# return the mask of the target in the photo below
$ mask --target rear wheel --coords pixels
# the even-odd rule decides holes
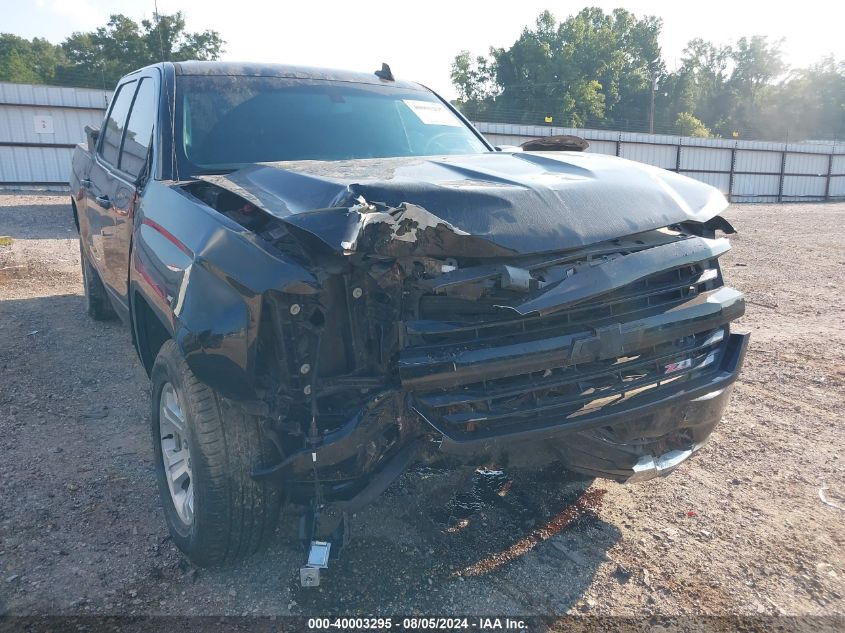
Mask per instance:
[[[80,255],[84,289],[86,313],[94,320],[103,321],[115,319],[117,315],[112,306],[109,299],[105,288],[96,269],[91,265],[85,252],[80,238]]]
[[[274,463],[278,457],[271,442],[263,435],[255,418],[225,404],[218,394],[195,378],[172,340],[167,340],[159,352],[152,370],[152,434],[158,483],[167,523],[174,542],[193,563],[203,566],[227,563],[252,554],[266,544],[276,529],[283,495],[276,485],[254,481],[249,474],[256,468]]]

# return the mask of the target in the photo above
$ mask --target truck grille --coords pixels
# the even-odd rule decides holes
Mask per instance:
[[[452,437],[471,433],[478,437],[490,431],[507,432],[574,421],[606,409],[633,404],[634,399],[670,386],[677,388],[682,383],[718,368],[726,332],[720,328],[649,348],[638,354],[503,378],[462,385],[454,390],[441,390],[415,395],[415,403],[419,411]]]
[[[513,317],[514,312],[498,307],[513,305],[524,300],[524,295],[503,292],[476,300],[470,300],[430,294],[422,297],[420,303],[420,319],[406,322],[406,331],[416,343],[424,345],[434,354],[439,344],[450,345],[471,342],[475,345],[490,343],[499,345],[508,340],[532,340],[555,334],[580,331],[587,327],[596,327],[612,322],[632,320],[642,315],[662,311],[691,298],[701,292],[722,286],[717,259],[656,274],[606,295],[599,300],[587,302],[569,309],[544,316]]]
[[[546,426],[576,423],[601,412],[620,410],[658,394],[682,388],[682,384],[718,369],[728,335],[727,322],[742,313],[743,305],[740,298],[732,310],[710,309],[713,293],[740,294],[723,287],[716,258],[653,275],[589,301],[549,314],[514,318],[514,312],[500,306],[514,305],[525,298],[501,292],[475,301],[434,294],[421,297],[419,319],[406,322],[407,345],[400,356],[400,374],[404,386],[411,391],[415,409],[447,436],[478,438]],[[695,319],[668,316],[683,308],[697,309]],[[644,336],[625,334],[626,325],[642,324]],[[619,353],[608,356],[605,352],[619,346]]]

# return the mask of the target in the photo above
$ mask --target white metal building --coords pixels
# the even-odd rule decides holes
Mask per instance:
[[[100,126],[111,92],[90,89],[7,83],[0,82],[0,188],[13,188],[66,189],[70,170],[72,152],[75,145],[84,140],[84,125]]]

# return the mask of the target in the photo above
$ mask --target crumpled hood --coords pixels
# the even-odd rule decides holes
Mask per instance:
[[[302,161],[254,164],[224,176],[205,176],[201,178],[241,195],[273,215],[310,232],[334,248],[346,248],[350,239],[350,226],[361,226],[366,213],[362,201],[398,208],[408,204],[422,209],[431,225],[439,219],[449,232],[490,242],[499,256],[503,252],[522,254],[572,249],[685,221],[706,222],[728,206],[724,196],[713,187],[676,173],[612,156],[575,152],[527,153],[492,152],[474,155],[326,161]]]

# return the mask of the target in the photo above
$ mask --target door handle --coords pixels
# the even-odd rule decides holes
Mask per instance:
[[[105,209],[111,208],[112,204],[107,194],[102,196],[97,196],[95,199],[97,203]]]

